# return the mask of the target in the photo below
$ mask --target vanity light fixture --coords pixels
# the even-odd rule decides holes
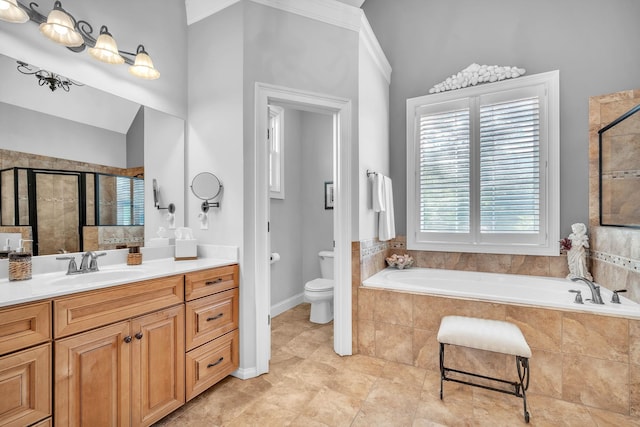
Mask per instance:
[[[159,78],[160,74],[158,70],[154,68],[153,63],[149,55],[145,50],[143,45],[139,45],[137,49],[137,53],[135,58],[134,65],[129,67],[129,72],[135,76],[138,77],[151,80]]]
[[[0,0],[0,20],[13,23],[24,23],[29,20],[29,16],[24,9],[21,8],[16,2],[16,0]]]
[[[87,21],[77,20],[69,13],[63,9],[60,1],[55,1],[53,10],[46,17],[35,9],[39,6],[32,1],[27,8],[17,0],[0,0],[0,20],[15,23],[23,23],[30,20],[38,25],[43,35],[57,43],[62,44],[72,51],[78,53],[86,49],[91,56],[103,62],[113,64],[128,64],[130,73],[137,77],[150,80],[158,79],[160,74],[153,64],[152,60],[142,44],[138,45],[136,53],[119,50],[115,41],[105,25],[101,26],[97,39],[93,35],[93,27]]]
[[[48,15],[46,22],[41,23],[39,27],[41,32],[44,36],[57,43],[69,47],[78,47],[84,44],[84,40],[81,34],[75,29],[76,25],[76,20],[63,9],[60,1],[56,1],[54,4],[54,8]]]
[[[95,44],[95,46],[88,49],[88,53],[93,57],[99,61],[111,64],[122,64],[125,62],[124,58],[120,55],[115,41],[105,25],[103,25],[100,30],[100,34]]]
[[[83,86],[83,84],[74,81],[66,77],[41,69],[39,69],[21,61],[17,61],[18,65],[17,70],[24,74],[31,75],[35,75],[38,80],[38,84],[41,86],[47,85],[52,92],[61,87],[67,93],[72,85]]]

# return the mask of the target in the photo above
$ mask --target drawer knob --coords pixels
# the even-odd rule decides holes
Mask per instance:
[[[143,333],[141,332],[139,332],[135,334],[135,338],[139,340],[142,339],[143,335]]]
[[[124,338],[124,342],[126,343],[130,343],[132,341],[132,337],[130,336],[125,336]]]
[[[217,284],[222,282],[223,280],[224,279],[220,277],[210,281],[205,282],[205,285],[208,286]]]
[[[224,358],[225,357],[220,357],[216,362],[208,364],[207,367],[207,368],[211,368],[216,366],[223,362]]]
[[[222,317],[223,317],[224,314],[222,313],[220,313],[215,316],[211,317],[208,317],[206,320],[207,322],[216,320]]]

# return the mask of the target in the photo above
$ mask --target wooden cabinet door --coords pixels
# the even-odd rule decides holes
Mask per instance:
[[[46,344],[41,346],[11,354],[0,358],[0,425],[15,427],[28,425],[38,421],[51,414],[51,344]]]
[[[133,341],[132,350],[132,397],[132,426],[148,426],[183,405],[185,401],[185,382],[184,306],[183,304],[131,320]]]
[[[54,418],[56,426],[85,426],[89,427],[112,426],[128,426],[130,422],[130,369],[131,349],[130,322],[125,321],[55,341],[55,405]]]

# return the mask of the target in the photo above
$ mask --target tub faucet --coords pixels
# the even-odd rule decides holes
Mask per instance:
[[[591,281],[587,279],[580,277],[575,277],[570,279],[575,282],[581,281],[588,285],[590,289],[592,296],[591,301],[595,304],[604,304],[600,292],[600,286],[595,284]]]

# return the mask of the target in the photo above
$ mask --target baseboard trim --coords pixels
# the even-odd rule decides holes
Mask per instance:
[[[270,312],[272,318],[277,316],[282,313],[304,302],[304,293],[300,293],[281,302],[271,306]]]
[[[258,376],[256,367],[251,367],[249,368],[240,368],[233,372],[231,375],[237,378],[244,380],[256,377]]]

